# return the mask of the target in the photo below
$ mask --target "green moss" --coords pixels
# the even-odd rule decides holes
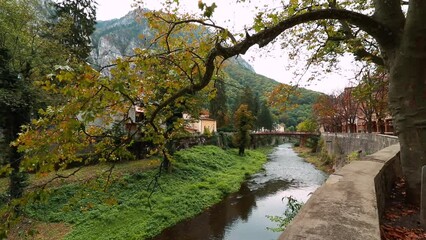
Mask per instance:
[[[152,170],[131,175],[124,176],[116,181],[104,193],[103,188],[105,182],[100,180],[85,185],[79,184],[67,185],[53,191],[46,202],[30,205],[27,210],[30,217],[49,222],[66,222],[74,224],[73,230],[65,239],[144,239],[152,237],[160,233],[163,229],[173,225],[186,218],[194,216],[210,206],[218,202],[227,194],[237,191],[246,177],[259,171],[266,160],[266,154],[256,151],[247,151],[246,156],[240,158],[236,150],[223,150],[214,146],[203,146],[176,152],[173,172],[162,176],[159,181],[161,187],[152,196],[149,204],[148,199],[150,192],[146,189],[156,172]]]

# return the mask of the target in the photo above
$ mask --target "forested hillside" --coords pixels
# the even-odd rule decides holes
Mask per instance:
[[[111,63],[111,61],[120,56],[132,56],[134,47],[146,48],[152,35],[145,19],[139,19],[134,11],[121,18],[105,21],[99,21],[96,26],[96,30],[92,36],[93,44],[93,50],[91,56],[91,62],[95,67],[100,68]],[[226,76],[224,80],[225,84],[226,99],[227,109],[232,113],[238,106],[241,96],[244,95],[244,89],[249,88],[260,101],[266,100],[266,93],[271,92],[273,88],[279,84],[277,81],[255,73],[251,65],[245,61],[242,57],[232,59],[226,63],[223,69]],[[285,123],[286,127],[295,126],[300,122],[311,116],[311,106],[315,101],[319,93],[312,91],[300,88],[300,96],[292,98],[292,102],[297,106],[285,112],[281,112],[272,110],[275,116],[275,121],[281,123]]]

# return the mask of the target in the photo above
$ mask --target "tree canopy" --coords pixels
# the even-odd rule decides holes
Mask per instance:
[[[94,0],[66,0],[59,2],[52,2],[54,10],[51,20],[50,27],[55,30],[51,34],[52,39],[57,41],[66,49],[72,53],[74,57],[84,60],[88,58],[91,51],[91,36],[95,29],[96,17],[96,6]]]
[[[311,119],[307,119],[297,125],[296,130],[302,132],[316,132],[318,130],[318,126],[316,120]]]
[[[388,105],[387,98],[389,90],[388,83],[388,74],[384,72],[382,68],[372,69],[372,72],[368,71],[364,74],[359,85],[354,89],[353,93],[355,100],[359,101],[359,106],[361,111],[365,117],[364,121],[366,122],[368,132],[372,133],[372,123],[373,115],[379,120],[383,120],[388,112]],[[384,132],[383,127],[379,132]]]

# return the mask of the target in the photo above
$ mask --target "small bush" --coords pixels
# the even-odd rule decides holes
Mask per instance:
[[[204,128],[203,136],[204,134],[206,137],[210,137],[214,134],[212,132],[209,128],[205,127]]]
[[[320,138],[319,136],[312,136],[314,137],[310,137],[307,139],[306,146],[307,147],[311,148],[312,153],[313,152],[316,152]]]
[[[349,162],[359,160],[360,158],[360,152],[358,151],[354,151],[352,152],[347,155],[347,159]]]
[[[266,217],[271,221],[277,224],[277,227],[273,227],[273,228],[268,227],[267,229],[272,231],[275,232],[281,232],[285,230],[285,229],[288,225],[295,217],[303,205],[303,202],[299,202],[299,201],[290,196],[288,198],[287,207],[283,215],[281,216],[271,216],[267,215]]]

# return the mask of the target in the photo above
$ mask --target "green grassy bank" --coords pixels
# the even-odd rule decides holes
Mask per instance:
[[[160,186],[148,202],[148,197],[150,193],[147,188],[157,171],[149,170],[139,173],[124,175],[117,179],[104,191],[105,179],[92,180],[89,184],[69,184],[52,191],[48,196],[46,200],[28,207],[27,212],[30,218],[48,222],[63,222],[71,224],[70,232],[66,235],[65,239],[147,239],[160,233],[163,229],[173,225],[181,220],[194,216],[215,203],[219,202],[224,196],[239,189],[241,183],[250,175],[261,170],[262,166],[266,161],[266,155],[264,151],[247,151],[245,157],[238,156],[237,151],[233,149],[225,151],[215,146],[202,146],[181,151],[176,153],[172,174],[164,174],[159,180]]]

